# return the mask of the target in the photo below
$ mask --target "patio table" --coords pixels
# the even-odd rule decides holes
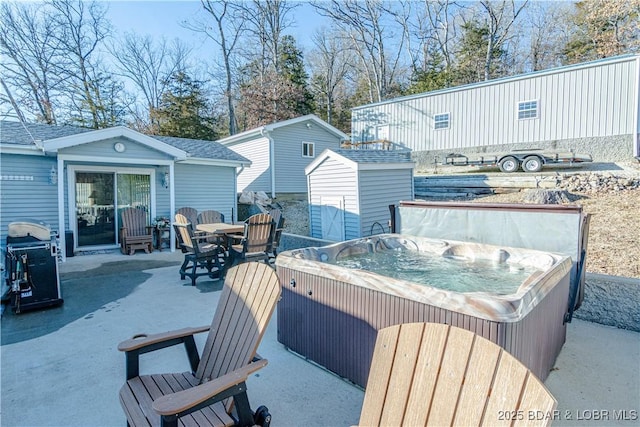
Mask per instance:
[[[240,234],[244,232],[244,224],[213,223],[206,223],[204,224],[197,224],[195,229],[211,234],[223,234],[227,235],[234,234]]]

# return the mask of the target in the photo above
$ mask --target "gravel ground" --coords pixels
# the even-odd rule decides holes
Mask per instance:
[[[582,206],[585,212],[591,214],[586,268],[588,272],[635,278],[640,278],[640,233],[638,225],[638,215],[640,211],[640,189],[616,191],[594,194],[573,193],[575,200],[570,203]],[[283,208],[283,214],[286,220],[284,232],[308,236],[309,232],[308,215],[308,204],[306,200],[277,200]],[[522,191],[515,193],[499,194],[471,199],[476,202],[501,203],[526,203],[527,191]],[[640,167],[637,172],[640,176]]]

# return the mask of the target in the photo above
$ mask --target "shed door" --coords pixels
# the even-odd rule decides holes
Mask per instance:
[[[344,231],[344,197],[321,197],[321,212],[322,238],[327,240],[338,241],[343,241],[345,236]]]

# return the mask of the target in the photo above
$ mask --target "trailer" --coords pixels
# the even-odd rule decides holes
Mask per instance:
[[[540,149],[518,149],[507,152],[495,153],[484,153],[464,154],[452,153],[445,156],[444,165],[461,166],[497,166],[503,172],[510,173],[518,171],[521,167],[524,172],[539,172],[544,165],[561,164],[566,164],[571,166],[575,164],[592,161],[591,155],[587,154],[578,154],[571,151],[567,152],[563,152]]]

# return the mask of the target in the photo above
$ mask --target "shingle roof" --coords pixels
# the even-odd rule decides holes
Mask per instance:
[[[42,124],[35,124],[31,123],[23,124],[19,122],[9,121],[0,121],[0,144],[31,145],[37,142],[58,138],[94,131],[94,129],[90,129],[72,126],[58,126]],[[150,137],[186,152],[190,158],[195,158],[244,162],[249,163],[247,159],[219,143],[212,141],[208,141],[174,137],[149,135]]]
[[[336,153],[348,159],[358,163],[408,163],[412,162],[411,157],[411,152],[408,150],[381,150],[371,149],[367,150],[347,149],[334,150]]]

